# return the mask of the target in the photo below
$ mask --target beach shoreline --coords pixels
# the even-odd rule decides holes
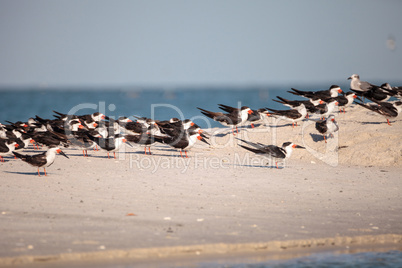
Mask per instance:
[[[42,267],[51,267],[55,265],[58,267],[71,267],[79,264],[82,267],[112,267],[117,265],[140,264],[138,263],[156,266],[161,265],[171,265],[183,267],[203,262],[218,263],[248,263],[276,260],[283,260],[308,256],[312,254],[326,253],[337,254],[353,254],[363,252],[383,252],[393,250],[402,250],[402,235],[386,234],[388,235],[371,235],[352,237],[337,237],[316,239],[281,241],[274,241],[254,243],[238,244],[224,244],[226,243],[170,247],[148,248],[138,248],[118,250],[111,250],[91,252],[69,253],[54,255],[33,256],[27,255],[10,258],[0,258],[0,266],[25,266],[34,267],[39,264]]]

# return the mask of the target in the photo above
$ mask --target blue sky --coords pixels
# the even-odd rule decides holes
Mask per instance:
[[[132,1],[79,0],[68,1],[34,0],[0,0],[0,86],[160,86],[165,87],[188,86],[238,86],[301,83],[320,83],[331,84],[346,80],[352,73],[359,73],[362,80],[385,82],[402,81],[402,1],[374,1],[370,0],[358,1],[271,1],[267,0],[197,1],[180,0]]]

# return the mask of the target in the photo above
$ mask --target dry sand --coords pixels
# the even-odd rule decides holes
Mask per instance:
[[[229,257],[233,254],[260,252],[266,255],[273,252],[282,254],[297,249],[316,250],[321,247],[343,249],[354,246],[369,246],[377,250],[384,244],[402,249],[402,145],[401,141],[402,125],[401,119],[392,120],[393,126],[388,126],[384,118],[366,111],[361,107],[353,107],[345,114],[335,114],[341,130],[326,143],[314,128],[313,121],[307,121],[294,128],[286,122],[278,122],[277,127],[243,128],[238,137],[256,142],[277,145],[290,140],[308,149],[296,149],[284,168],[272,168],[273,163],[266,165],[269,159],[254,155],[239,147],[228,129],[209,129],[215,135],[210,138],[211,146],[200,143],[192,149],[187,159],[180,158],[177,151],[160,144],[152,147],[153,156],[144,155],[141,147],[125,147],[116,159],[107,159],[106,152],[90,152],[90,157],[84,158],[79,149],[63,149],[70,159],[58,156],[54,164],[47,169],[48,177],[37,177],[36,169],[19,160],[8,158],[8,162],[0,163],[0,231],[0,265],[56,264],[83,265],[83,261],[110,261],[114,263],[127,261],[131,263],[160,260],[166,257],[195,258],[212,258],[217,255]],[[35,153],[32,149],[25,153]]]

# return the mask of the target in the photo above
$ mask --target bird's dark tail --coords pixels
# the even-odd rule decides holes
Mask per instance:
[[[218,104],[220,106],[219,108],[229,113],[233,111],[234,108],[233,107],[222,104]]]
[[[260,150],[244,146],[240,144],[239,145],[239,146],[247,150],[257,154],[260,153]]]
[[[154,140],[155,141],[161,143],[165,143],[163,144],[167,143],[167,139],[166,138],[168,137],[158,136],[153,135],[152,137]]]
[[[306,92],[300,90],[294,89],[296,88],[292,88],[290,89],[294,91],[292,92],[288,91],[288,92],[293,93],[293,94],[302,96],[306,94]]]
[[[289,103],[290,101],[290,100],[283,98],[279,96],[277,96],[278,99],[285,103]]]
[[[208,111],[201,108],[197,107],[197,109],[201,110],[201,113],[206,116],[213,119],[214,117],[213,112]]]
[[[68,114],[64,114],[53,110],[53,112],[62,117],[68,116],[66,115]]]
[[[367,105],[363,103],[357,102],[355,100],[355,103],[367,109],[373,111],[375,111],[378,110],[373,107],[368,105]]]
[[[23,159],[21,160],[26,160],[27,159],[26,155],[23,155],[14,151],[12,153],[18,158]]]

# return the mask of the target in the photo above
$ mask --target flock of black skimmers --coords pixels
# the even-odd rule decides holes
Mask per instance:
[[[181,157],[187,157],[187,150],[193,146],[198,140],[208,144],[208,135],[196,124],[189,119],[181,120],[175,118],[165,121],[142,117],[136,117],[136,122],[126,117],[121,117],[116,120],[98,112],[88,115],[72,115],[53,111],[55,119],[44,119],[38,116],[31,118],[26,122],[7,122],[8,124],[0,124],[0,161],[4,162],[3,156],[13,156],[37,168],[38,176],[42,167],[46,176],[46,168],[53,163],[57,153],[69,158],[60,148],[69,146],[81,149],[84,157],[88,157],[88,150],[100,148],[106,151],[109,159],[111,152],[116,159],[115,153],[124,143],[132,147],[132,143],[144,146],[144,154],[151,154],[151,145],[156,142],[161,143],[180,150]],[[269,117],[279,120],[285,120],[292,123],[293,127],[303,120],[314,120],[316,130],[323,135],[326,143],[328,136],[339,130],[334,114],[337,105],[340,113],[344,113],[346,108],[354,103],[385,117],[390,126],[389,120],[397,117],[402,111],[402,87],[391,87],[388,83],[378,86],[360,80],[359,76],[355,74],[350,77],[350,92],[344,93],[338,85],[332,85],[328,90],[316,91],[304,91],[293,88],[288,92],[304,98],[303,100],[289,100],[279,96],[274,101],[278,102],[291,109],[278,110],[267,108],[253,110],[247,106],[235,107],[222,104],[217,105],[224,112],[213,112],[197,107],[202,114],[224,125],[231,127],[232,134],[240,133],[238,127],[250,123],[252,128],[256,122],[263,121]],[[291,142],[285,142],[281,146],[269,145],[238,139],[241,143],[240,147],[257,154],[265,155],[271,158],[284,160],[290,157],[293,148],[305,148]],[[37,149],[41,146],[47,148],[46,152],[30,155],[17,152],[28,148],[30,144]],[[390,97],[395,97],[397,101],[388,101]],[[365,103],[366,99],[372,102]]]

